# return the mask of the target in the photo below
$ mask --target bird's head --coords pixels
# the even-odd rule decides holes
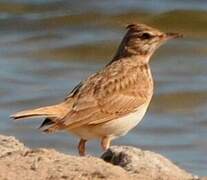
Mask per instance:
[[[128,57],[135,55],[147,56],[150,57],[158,47],[168,40],[177,38],[182,37],[182,35],[177,33],[165,33],[160,31],[156,29],[143,24],[131,24],[127,26],[128,30],[121,43],[117,52],[117,53],[114,58],[117,59],[117,58]]]

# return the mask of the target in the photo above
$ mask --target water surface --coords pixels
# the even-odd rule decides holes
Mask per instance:
[[[158,50],[151,60],[151,65],[155,82],[155,93],[150,108],[141,124],[126,136],[114,141],[114,144],[125,145],[131,145],[163,154],[184,168],[195,174],[202,175],[207,175],[207,100],[207,62],[206,58],[207,52],[207,10],[207,2],[201,1],[172,1],[168,0],[148,1],[120,1],[112,4],[111,1],[98,1],[92,0],[88,1],[38,0],[14,0],[0,2],[0,83],[0,133],[15,136],[31,147],[50,147],[68,153],[77,154],[76,149],[78,139],[65,133],[60,133],[52,135],[46,135],[37,130],[40,121],[36,120],[14,123],[8,118],[10,114],[20,110],[56,103],[64,99],[67,93],[80,81],[99,69],[111,59],[125,32],[124,25],[133,22],[143,22],[166,31],[176,31],[184,34],[186,38],[170,42]],[[98,142],[88,143],[88,151],[92,154],[97,155],[101,153]]]

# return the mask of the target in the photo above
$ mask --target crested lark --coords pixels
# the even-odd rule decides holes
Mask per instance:
[[[80,156],[85,154],[85,144],[87,140],[97,138],[101,140],[101,145],[104,150],[110,147],[110,142],[115,138],[125,135],[128,131],[135,127],[142,119],[147,109],[153,94],[153,80],[151,74],[149,63],[149,60],[151,56],[158,47],[169,39],[180,37],[180,35],[176,33],[164,33],[158,30],[143,24],[132,24],[127,26],[127,32],[122,41],[113,59],[100,71],[90,76],[75,87],[64,101],[56,105],[49,106],[36,109],[19,112],[11,116],[13,119],[19,119],[31,117],[46,117],[40,127],[44,132],[54,132],[58,130],[64,130],[72,133],[78,136],[80,140],[78,147]]]

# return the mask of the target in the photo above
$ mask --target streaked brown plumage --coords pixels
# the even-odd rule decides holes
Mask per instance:
[[[37,116],[43,116],[47,119],[42,123],[41,128],[46,132],[53,132],[59,130],[66,130],[80,137],[80,142],[78,147],[80,155],[85,155],[85,144],[87,140],[95,138],[101,139],[101,144],[104,150],[108,148],[111,140],[125,134],[139,123],[144,115],[150,102],[153,92],[153,81],[150,70],[149,64],[149,60],[151,56],[158,47],[168,39],[179,37],[180,35],[173,33],[164,33],[143,24],[132,24],[127,27],[128,30],[120,45],[116,54],[110,63],[105,66],[102,70],[92,75],[85,80],[78,84],[65,100],[64,102],[56,105],[20,112],[11,116],[15,119],[18,119]]]

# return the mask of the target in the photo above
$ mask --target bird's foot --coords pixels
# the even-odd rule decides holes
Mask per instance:
[[[108,137],[102,137],[101,142],[101,146],[104,151],[105,151],[109,148],[111,143],[111,139]]]
[[[88,140],[82,139],[81,138],[78,145],[79,155],[81,156],[85,156],[85,145],[87,141]]]

